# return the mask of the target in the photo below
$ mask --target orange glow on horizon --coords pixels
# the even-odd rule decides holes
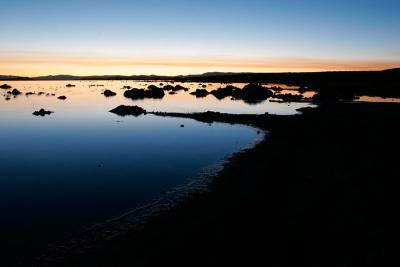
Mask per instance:
[[[225,57],[214,57],[170,58],[164,57],[142,58],[118,57],[114,58],[110,57],[73,57],[45,56],[41,57],[36,55],[20,56],[0,55],[0,75],[33,76],[62,74],[79,75],[83,76],[88,75],[148,75],[152,74],[163,75],[177,75],[196,74],[213,71],[232,72],[302,72],[325,71],[356,70],[380,70],[398,67],[400,66],[400,61],[381,61],[322,59],[292,58],[255,58]]]

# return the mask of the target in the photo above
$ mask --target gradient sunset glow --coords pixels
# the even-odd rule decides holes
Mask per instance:
[[[397,13],[400,8],[400,1],[336,1],[329,3],[322,1],[171,1],[59,1],[18,1],[1,1],[2,11],[0,33],[0,74],[7,75],[32,76],[61,74],[82,75],[95,75],[118,74],[123,75],[154,74],[167,75],[190,74],[212,71],[251,72],[281,72],[347,70],[379,70],[400,66],[400,19]]]

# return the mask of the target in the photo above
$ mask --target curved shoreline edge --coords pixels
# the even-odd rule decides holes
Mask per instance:
[[[247,145],[239,150],[234,152],[213,164],[208,165],[201,169],[199,173],[193,177],[188,178],[186,182],[167,191],[165,196],[152,200],[145,204],[132,209],[116,217],[95,224],[76,234],[76,238],[57,244],[51,244],[46,253],[35,259],[35,266],[51,265],[61,263],[63,258],[72,251],[72,253],[83,254],[85,251],[97,248],[103,243],[132,231],[137,232],[142,230],[146,223],[155,218],[162,216],[186,201],[199,195],[207,193],[211,190],[213,185],[220,174],[235,158],[250,151],[266,140],[268,136],[268,131],[253,124],[246,124],[217,118],[220,113],[215,113],[216,117],[212,120],[208,119],[206,120],[202,119],[204,114],[208,116],[211,112],[199,113],[184,113],[148,112],[147,114],[164,117],[177,117],[191,119],[204,123],[223,123],[247,126],[252,128],[260,135]]]
[[[304,109],[302,115],[234,115],[211,112],[192,114],[166,113],[155,113],[156,115],[188,117],[206,122],[214,121],[258,126],[269,131],[269,138],[251,149],[233,156],[206,193],[197,192],[172,209],[167,209],[147,222],[140,231],[127,233],[114,239],[96,242],[88,251],[70,251],[56,262],[47,262],[47,266],[156,266],[168,264],[198,266],[207,266],[239,263],[245,266],[257,266],[260,262],[274,266],[379,266],[384,263],[385,245],[384,239],[385,225],[385,186],[389,179],[400,176],[397,160],[389,151],[400,151],[398,139],[400,131],[396,124],[400,119],[400,104],[354,103],[331,103],[315,109]]]

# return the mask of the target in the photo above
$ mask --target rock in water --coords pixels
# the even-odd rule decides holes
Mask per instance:
[[[15,89],[14,88],[11,92],[12,95],[16,96],[22,94],[19,90]]]
[[[106,90],[103,92],[104,96],[109,97],[117,95],[116,94],[116,93],[112,91],[107,89],[108,90]]]
[[[218,99],[223,99],[226,97],[233,97],[238,95],[240,91],[240,89],[236,87],[229,85],[223,88],[220,88],[216,90],[211,91],[211,94],[215,96]]]
[[[210,93],[205,89],[198,89],[194,92],[190,93],[190,94],[194,95],[199,98],[201,97],[205,97]]]
[[[36,116],[40,116],[44,117],[45,115],[49,115],[53,113],[52,111],[47,111],[42,108],[43,109],[41,109],[38,111],[33,112],[32,114]]]
[[[133,88],[124,92],[124,96],[128,98],[135,99],[139,99],[152,98],[159,99],[163,98],[165,94],[163,89],[161,88],[159,88],[153,85],[150,85],[147,90]]]
[[[246,85],[241,91],[240,90],[239,96],[241,99],[251,101],[257,101],[264,100],[268,98],[273,96],[273,92],[259,84],[255,83],[254,83]]]
[[[4,85],[0,85],[0,88],[3,89],[11,89],[12,87],[11,86],[7,84],[2,84]]]
[[[165,94],[163,89],[153,85],[150,85],[148,88],[148,90],[144,92],[149,96],[147,97],[154,98],[163,98]]]
[[[144,109],[138,106],[129,106],[121,105],[109,111],[112,113],[116,114],[120,116],[125,116],[130,115],[137,116],[148,113]]]

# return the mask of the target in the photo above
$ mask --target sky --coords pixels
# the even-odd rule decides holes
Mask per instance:
[[[285,72],[341,70],[368,70],[400,67],[400,0],[337,0],[333,1],[311,0],[215,0],[189,1],[171,0],[167,1],[153,0],[68,0],[0,0],[0,75],[32,76],[61,74],[84,75],[122,75],[155,74],[165,75],[194,74],[213,71],[246,72]]]

